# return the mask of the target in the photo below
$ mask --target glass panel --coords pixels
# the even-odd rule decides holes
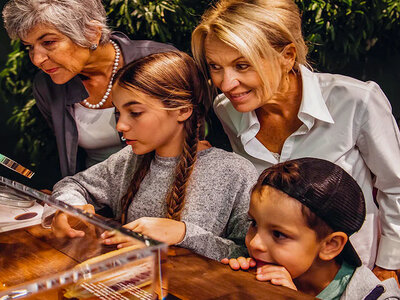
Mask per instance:
[[[163,244],[123,228],[118,222],[81,210],[59,201],[53,202],[48,195],[0,176],[1,191],[0,200],[8,191],[5,187],[14,191],[9,194],[15,195],[22,193],[31,200],[49,205],[56,211],[62,211],[72,227],[76,230],[85,232],[83,237],[70,238],[65,236],[56,236],[51,229],[38,225],[0,232],[0,300],[25,298],[30,299],[153,299],[164,297],[162,290],[167,286],[164,264],[166,260],[167,246]],[[114,232],[115,236],[126,241],[127,247],[118,249],[115,245],[105,245],[100,235],[106,230]],[[7,195],[5,200],[12,198]]]

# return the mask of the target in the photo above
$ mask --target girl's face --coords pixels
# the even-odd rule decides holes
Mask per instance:
[[[29,57],[34,65],[49,75],[54,83],[59,84],[63,84],[67,82],[82,71],[88,62],[90,55],[90,50],[76,44],[68,37],[64,35],[55,28],[48,25],[39,24],[34,27],[22,41],[23,44],[26,45],[29,51]]]
[[[243,57],[239,51],[231,47],[220,40],[212,34],[206,37],[205,44],[205,53],[211,78],[215,86],[220,89],[231,102],[235,109],[240,112],[247,112],[252,111],[266,104],[270,96],[263,97],[263,84],[259,75],[247,59]],[[268,62],[264,61],[264,67],[267,71],[269,66]]]
[[[246,245],[249,251],[250,256],[254,258],[257,262],[257,266],[261,266],[265,264],[270,264],[279,265],[285,267],[293,279],[297,278],[307,272],[313,264],[318,255],[321,248],[322,242],[317,240],[316,232],[308,227],[301,212],[301,203],[280,191],[268,186],[263,186],[260,190],[256,190],[252,194],[249,212],[252,222],[246,237]]]
[[[131,146],[134,153],[140,155],[148,153],[155,150],[158,155],[166,157],[174,157],[179,155],[182,151],[184,133],[183,123],[180,119],[180,115],[179,110],[166,110],[162,105],[161,101],[138,91],[129,90],[121,87],[117,84],[115,84],[112,91],[116,113],[120,115],[116,127],[119,132],[122,132],[127,144]]]

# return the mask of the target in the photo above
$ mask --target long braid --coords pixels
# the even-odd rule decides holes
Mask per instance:
[[[136,194],[139,189],[141,183],[150,169],[150,164],[154,157],[154,151],[143,155],[143,156],[140,164],[133,177],[126,193],[121,199],[122,207],[121,224],[126,224],[127,220],[127,215],[129,207],[133,200]]]
[[[192,58],[183,52],[172,52],[156,53],[135,61],[122,68],[114,77],[114,82],[126,89],[140,92],[160,100],[165,108],[169,110],[192,109],[192,114],[184,123],[184,135],[183,150],[178,163],[175,169],[174,180],[166,197],[167,211],[165,217],[176,220],[180,220],[185,201],[187,186],[196,161],[199,138],[204,136],[204,118],[207,108],[207,97],[204,91],[206,86],[205,79],[199,72]],[[140,164],[132,179],[127,192],[121,200],[122,210],[121,223],[126,224],[129,207],[138,190],[141,183],[148,172],[155,153],[145,154]]]
[[[192,172],[197,156],[197,150],[200,128],[202,123],[199,119],[196,111],[192,116],[190,121],[185,123],[185,140],[183,146],[183,151],[180,157],[180,159],[176,168],[176,172],[175,180],[166,201],[167,205],[167,218],[180,221],[181,217],[181,213],[185,203],[185,199],[188,182]]]

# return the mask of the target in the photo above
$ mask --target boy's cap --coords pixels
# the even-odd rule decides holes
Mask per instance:
[[[306,206],[314,213],[330,226],[335,231],[340,231],[345,233],[349,236],[356,232],[361,228],[366,216],[365,200],[361,189],[355,180],[345,171],[337,165],[325,160],[314,158],[300,158],[281,163],[270,168],[282,168],[282,172],[298,172],[300,176],[298,180],[293,184],[279,184],[280,180],[263,180],[262,184],[271,186],[285,193],[291,197],[296,199]],[[361,266],[361,260],[349,240],[348,240],[341,254],[344,259],[348,263],[355,266]]]

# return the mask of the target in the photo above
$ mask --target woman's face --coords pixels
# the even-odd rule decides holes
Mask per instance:
[[[158,155],[166,157],[172,157],[177,156],[182,152],[183,138],[183,123],[179,121],[179,110],[166,110],[162,105],[161,101],[138,91],[132,91],[115,84],[113,88],[113,100],[119,119],[116,127],[119,132],[122,132],[127,144],[131,146],[134,153],[140,155],[148,153],[155,150]]]
[[[63,84],[67,82],[78,74],[81,73],[87,64],[90,56],[90,50],[76,44],[69,38],[50,25],[38,24],[32,29],[22,41],[23,44],[27,46],[32,63],[50,76],[54,83],[59,84]]]
[[[237,111],[244,112],[252,111],[266,104],[266,99],[260,95],[263,95],[263,85],[260,76],[246,58],[244,58],[240,52],[226,44],[211,34],[206,37],[205,44],[205,53],[210,72],[211,78],[215,86],[219,88],[231,102],[234,107]],[[266,69],[268,67],[268,63],[264,61]]]
[[[252,219],[252,223],[246,236],[246,245],[249,251],[250,256],[256,260],[259,267],[266,264],[270,264],[279,265],[285,267],[293,279],[297,278],[309,271],[318,255],[321,248],[322,242],[318,240],[315,231],[308,227],[302,214],[301,209],[301,204],[296,200],[292,198],[280,191],[268,186],[264,186],[259,190],[257,190],[252,193],[249,211],[249,215]]]

